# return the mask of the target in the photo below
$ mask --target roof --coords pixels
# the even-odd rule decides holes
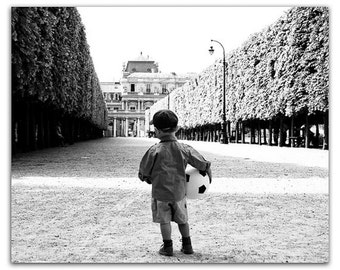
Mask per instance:
[[[145,78],[164,79],[172,78],[183,79],[191,78],[197,75],[195,74],[197,73],[187,73],[183,74],[169,73],[150,73],[136,72],[131,74],[126,78],[137,78],[141,79]]]
[[[149,56],[146,57],[142,55],[142,52],[140,52],[140,55],[136,58],[132,60],[129,60],[129,62],[140,61],[144,61],[142,62],[148,61],[155,62],[149,58]]]

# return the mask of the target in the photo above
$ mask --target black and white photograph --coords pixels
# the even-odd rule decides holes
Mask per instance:
[[[9,77],[10,81],[9,98],[10,167],[9,178],[9,261],[10,265],[31,264],[273,264],[308,264],[329,265],[331,256],[330,191],[330,152],[333,148],[331,111],[332,85],[330,81],[331,61],[330,30],[333,13],[329,5],[180,5],[18,5],[9,5]]]

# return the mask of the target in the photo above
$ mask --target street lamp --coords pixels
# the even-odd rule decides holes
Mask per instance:
[[[226,112],[225,110],[226,102],[225,98],[226,92],[225,86],[226,82],[225,70],[226,66],[225,57],[225,50],[223,46],[219,41],[215,40],[211,40],[211,42],[215,42],[219,44],[222,47],[223,51],[223,111],[222,134],[223,136],[222,143],[227,144],[228,144],[227,136],[226,131]],[[212,55],[214,53],[214,49],[213,46],[210,46],[209,53]]]
[[[167,94],[168,99],[167,106],[168,111],[170,108],[170,93],[168,89],[163,89],[163,93],[166,94]]]

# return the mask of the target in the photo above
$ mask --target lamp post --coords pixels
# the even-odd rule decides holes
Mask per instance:
[[[168,111],[170,108],[170,93],[168,89],[164,89],[163,92],[165,94],[167,94],[168,99],[167,106]]]
[[[226,69],[225,54],[225,50],[223,46],[219,41],[215,40],[211,40],[211,42],[215,42],[219,44],[222,47],[223,51],[223,106],[222,131],[223,138],[222,141],[223,144],[228,144],[227,136],[226,131],[226,112],[225,108],[226,102],[225,98],[226,92],[225,86],[226,82],[225,67]],[[212,55],[214,53],[214,49],[213,46],[210,46],[209,53]]]

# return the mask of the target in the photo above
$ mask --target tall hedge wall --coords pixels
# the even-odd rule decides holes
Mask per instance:
[[[319,112],[328,112],[329,106],[328,100],[329,86],[329,18],[328,7],[296,7],[291,9],[274,23],[262,31],[251,36],[246,42],[226,56],[227,67],[226,72],[226,120],[233,122],[256,119],[263,120],[270,120],[278,115],[289,116],[303,114],[313,114]],[[170,108],[179,115],[180,127],[187,128],[222,122],[222,94],[223,72],[222,60],[219,60],[205,70],[196,78],[170,93]],[[150,108],[152,116],[158,109],[167,108],[167,97]]]
[[[88,122],[101,129],[107,129],[107,113],[105,104],[86,40],[84,25],[76,8],[70,7],[13,7],[12,12],[12,98],[13,102],[29,101],[42,103],[63,113]]]

